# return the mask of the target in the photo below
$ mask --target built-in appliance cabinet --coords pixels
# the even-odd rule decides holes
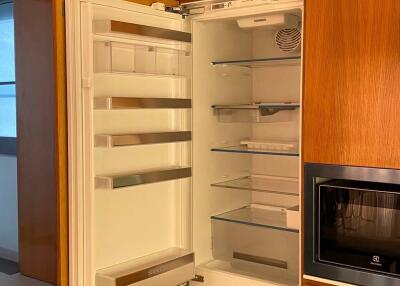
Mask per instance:
[[[330,1],[308,0],[305,4],[305,24],[304,75],[303,140],[304,162],[389,168],[400,168],[400,134],[398,130],[399,122],[400,94],[400,27],[399,23],[400,13],[400,3],[396,0],[381,1],[377,0],[361,1],[350,1],[344,0]]]
[[[400,168],[400,139],[398,113],[400,102],[398,95],[400,91],[400,28],[399,24],[400,10],[400,2],[393,0],[383,2],[378,0],[360,1],[350,1],[342,0],[330,1],[306,0],[305,7],[304,36],[306,40],[304,46],[302,130],[302,162],[387,168]],[[303,279],[303,285],[329,285],[307,279]]]
[[[209,3],[199,7],[188,4],[189,17],[117,0],[73,0],[68,7],[69,86],[69,110],[71,221],[71,274],[75,279],[70,286],[162,286],[190,285],[195,286],[298,286],[300,282],[300,233],[299,200],[302,49],[302,29],[303,3],[299,1],[259,1],[257,5],[243,1],[228,3]]]

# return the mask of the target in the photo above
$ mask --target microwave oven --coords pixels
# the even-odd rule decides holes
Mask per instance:
[[[398,170],[315,164],[304,164],[304,273],[310,275],[360,285],[400,285],[400,171]]]

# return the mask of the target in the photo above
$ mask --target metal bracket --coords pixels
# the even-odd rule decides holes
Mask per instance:
[[[204,276],[199,275],[195,275],[195,276],[196,277],[191,280],[197,282],[202,282],[203,284],[204,280]]]
[[[294,110],[297,108],[295,107],[275,107],[261,106],[259,107],[261,116],[268,116],[273,115],[279,112],[279,111],[288,110]]]

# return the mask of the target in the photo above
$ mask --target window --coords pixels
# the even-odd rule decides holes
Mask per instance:
[[[14,30],[13,7],[12,1],[5,1],[0,0],[0,80],[0,154],[15,154],[16,145],[16,100],[15,77],[15,62],[14,39]]]

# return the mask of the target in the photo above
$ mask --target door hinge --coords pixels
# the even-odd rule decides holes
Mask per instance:
[[[195,275],[195,276],[196,277],[191,280],[197,282],[202,282],[203,284],[204,280],[204,276],[199,275]]]
[[[189,16],[188,10],[185,8],[181,6],[175,7],[166,6],[165,9],[166,13],[167,12],[173,13],[181,15],[184,20],[186,16]]]

